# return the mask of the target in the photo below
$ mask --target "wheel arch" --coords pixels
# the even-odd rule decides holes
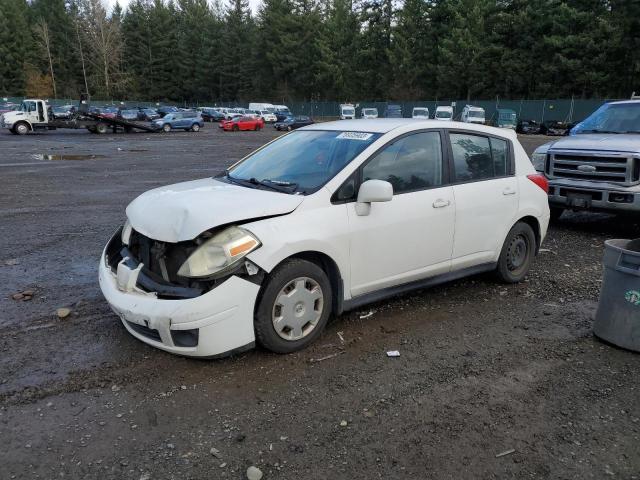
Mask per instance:
[[[34,131],[33,128],[32,124],[27,120],[25,119],[20,119],[14,123],[13,127],[15,130],[15,127],[21,124],[25,124],[28,128],[29,131],[32,132]]]
[[[321,268],[327,275],[331,284],[332,292],[332,311],[334,315],[338,315],[343,312],[344,296],[344,281],[337,263],[328,255],[322,252],[311,250],[306,250],[295,253],[283,259],[273,267],[272,272],[285,262],[294,259],[300,259],[308,261],[315,264]],[[265,279],[261,286],[256,303],[256,309],[259,304],[267,282]]]
[[[542,236],[541,227],[538,219],[530,214],[519,219],[516,223],[521,222],[528,224],[532,229],[534,233],[535,237],[536,245],[535,254],[538,255],[541,244]]]

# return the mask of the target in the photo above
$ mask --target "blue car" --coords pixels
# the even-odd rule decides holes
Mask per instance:
[[[162,130],[167,133],[174,129],[182,129],[186,131],[198,132],[204,125],[203,119],[198,112],[182,111],[176,112],[168,113],[163,117],[152,122],[152,124],[156,130]]]

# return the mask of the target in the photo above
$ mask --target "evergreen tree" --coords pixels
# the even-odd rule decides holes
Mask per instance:
[[[0,96],[23,95],[26,87],[26,66],[32,54],[32,42],[29,34],[28,17],[28,6],[25,0],[0,0]]]

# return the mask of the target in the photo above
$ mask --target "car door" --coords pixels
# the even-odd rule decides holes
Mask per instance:
[[[372,204],[369,214],[364,216],[358,215],[355,202],[348,204],[350,235],[351,293],[352,297],[449,271],[454,229],[455,205],[452,187],[448,185],[448,174],[443,153],[444,135],[443,131],[422,131],[400,137],[376,153],[358,170],[361,181],[372,179],[386,180],[392,184],[394,191],[393,199],[389,202]]]
[[[505,138],[469,131],[449,130],[447,143],[449,150],[451,170],[450,175],[454,184],[453,189],[456,205],[455,234],[452,259],[452,269],[464,268],[493,261],[508,231],[514,223],[518,209],[519,193],[511,142]]]

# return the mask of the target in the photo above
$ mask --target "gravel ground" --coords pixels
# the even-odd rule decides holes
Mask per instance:
[[[571,212],[553,226],[528,278],[520,285],[504,286],[486,274],[378,303],[334,319],[321,340],[307,350],[282,357],[259,349],[221,361],[199,361],[176,357],[148,347],[129,336],[103,300],[97,282],[97,262],[106,239],[124,219],[124,207],[137,195],[155,186],[212,175],[274,136],[274,131],[227,133],[209,125],[199,133],[93,135],[78,131],[61,131],[18,137],[0,131],[0,344],[0,478],[165,479],[242,479],[251,464],[261,469],[265,479],[405,478],[410,479],[640,478],[640,356],[599,342],[590,332],[601,280],[603,240],[640,236],[638,220]],[[89,160],[49,160],[47,155],[96,155]],[[522,143],[529,152],[547,138],[523,136]],[[59,320],[55,309],[70,308],[70,316]],[[12,294],[28,291],[30,300],[13,300]],[[384,351],[400,350],[400,358],[387,358]]]

